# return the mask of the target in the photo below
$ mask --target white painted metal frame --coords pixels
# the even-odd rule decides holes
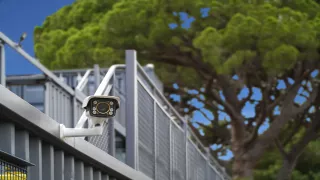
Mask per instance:
[[[88,82],[88,78],[90,74],[92,71],[92,69],[88,69],[85,73],[81,80],[79,82],[76,87],[76,89],[80,91],[80,92],[83,91],[84,88]]]
[[[3,43],[0,38],[0,84],[3,84],[1,85],[6,86],[6,78],[5,63],[5,51],[4,47],[5,48]]]
[[[55,75],[43,65],[36,59],[31,56],[22,49],[18,44],[14,42],[1,32],[0,33],[0,40],[1,40],[6,44],[12,48],[16,51],[26,59],[34,65],[44,73],[51,79],[65,90],[69,93],[69,94],[74,95],[74,91],[67,85],[64,83]]]

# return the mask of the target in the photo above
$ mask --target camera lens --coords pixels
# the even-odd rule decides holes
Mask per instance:
[[[104,114],[105,114],[109,111],[110,107],[108,103],[106,102],[100,102],[102,103],[98,103],[96,108],[99,113]]]

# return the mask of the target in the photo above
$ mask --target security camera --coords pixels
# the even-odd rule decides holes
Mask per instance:
[[[88,96],[88,97],[84,99],[82,106],[86,111],[86,115],[92,122],[95,127],[100,126],[109,118],[114,117],[116,114],[116,110],[119,108],[120,104],[120,99],[119,97],[111,96]]]
[[[82,116],[87,116],[88,120],[92,120],[91,121],[94,126],[95,127],[83,128],[67,128],[62,124],[60,124],[60,138],[62,139],[66,137],[78,137],[93,136],[97,136],[102,135],[104,127],[104,123],[107,122],[108,118],[114,117],[116,114],[116,112],[120,105],[120,99],[119,97],[111,96],[105,96],[95,95],[93,96],[88,96],[88,97],[84,99],[82,106],[85,110],[85,112]]]

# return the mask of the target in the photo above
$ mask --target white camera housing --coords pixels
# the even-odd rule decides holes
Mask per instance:
[[[120,104],[120,99],[119,97],[111,96],[103,96],[99,95],[101,96],[88,96],[83,102],[82,106],[86,111],[86,116],[87,116],[89,120],[91,120],[94,126],[95,127],[102,126],[102,124],[109,118],[113,118],[116,114],[116,110],[119,108]]]

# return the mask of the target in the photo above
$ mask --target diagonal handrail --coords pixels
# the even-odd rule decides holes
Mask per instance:
[[[31,63],[37,67],[39,69],[46,75],[51,79],[65,90],[72,95],[76,94],[75,93],[73,89],[63,82],[53,73],[40,63],[40,61],[35,58],[34,58],[26,52],[16,43],[9,38],[4,34],[1,31],[0,34],[0,40],[1,40],[8,45],[13,49],[16,51]]]
[[[82,92],[82,91],[86,85],[88,81],[88,78],[90,74],[93,70],[92,69],[88,69],[84,75],[81,79],[76,87],[76,89]]]
[[[107,88],[111,86],[108,86],[110,82],[110,81],[115,74],[116,70],[120,69],[124,69],[126,65],[120,64],[116,65],[113,65],[109,68],[107,73],[100,84],[96,91],[94,95],[102,95],[109,94],[110,90],[111,92],[111,88]],[[84,111],[81,116],[75,127],[76,128],[82,128],[84,125],[87,119],[86,114],[86,112]],[[108,90],[109,92],[107,92]]]

